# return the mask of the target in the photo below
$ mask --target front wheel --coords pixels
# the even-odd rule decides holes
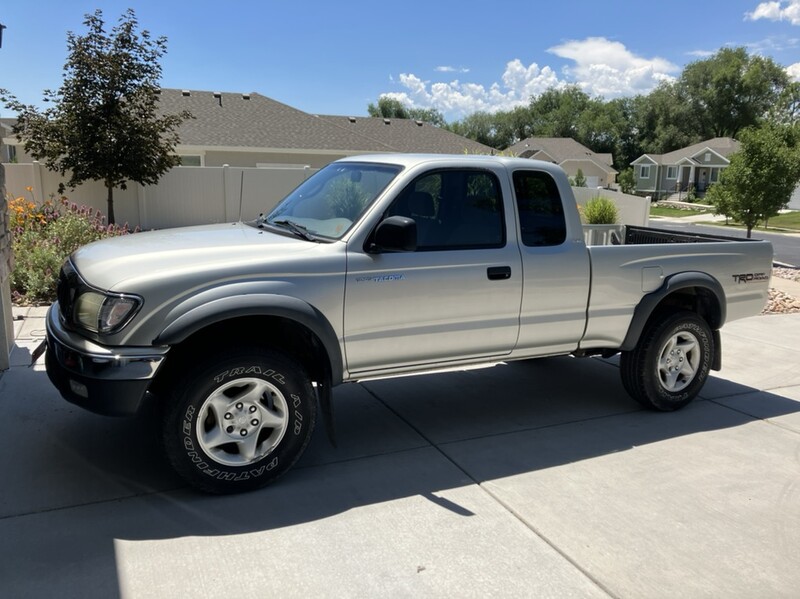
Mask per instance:
[[[290,359],[273,351],[251,349],[229,352],[224,359],[210,359],[196,367],[176,384],[165,413],[163,425],[163,439],[168,459],[175,470],[193,487],[212,493],[232,493],[259,488],[273,481],[291,468],[307,446],[314,428],[316,403],[314,391],[304,371]]]
[[[622,381],[629,394],[646,407],[661,411],[673,411],[681,408],[693,400],[708,379],[713,353],[713,337],[707,322],[692,312],[682,311],[655,320],[645,329],[636,347],[631,351],[622,353],[620,363]]]

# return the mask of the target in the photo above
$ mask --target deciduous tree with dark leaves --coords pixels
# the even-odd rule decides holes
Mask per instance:
[[[159,61],[166,51],[166,37],[153,38],[147,30],[141,30],[133,9],[128,9],[109,33],[100,10],[85,16],[86,33],[79,35],[69,31],[67,35],[68,56],[64,66],[63,83],[57,91],[44,90],[44,101],[51,105],[44,110],[20,102],[7,92],[0,92],[0,97],[19,117],[12,130],[24,144],[25,151],[51,169],[68,178],[66,186],[73,188],[88,180],[102,181],[107,189],[108,223],[115,223],[113,192],[115,188],[125,189],[128,182],[133,181],[145,185],[155,184],[163,173],[180,163],[174,149],[179,140],[176,128],[191,115],[187,112],[162,115],[158,108],[159,86],[162,70]]]

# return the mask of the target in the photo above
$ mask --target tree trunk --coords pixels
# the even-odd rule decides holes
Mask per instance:
[[[753,227],[753,225],[749,225],[748,223],[747,228],[747,238],[750,240]]]
[[[115,219],[113,201],[113,187],[110,182],[106,181],[107,195],[107,221],[109,225],[115,224]]]

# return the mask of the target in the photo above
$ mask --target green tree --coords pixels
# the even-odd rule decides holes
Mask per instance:
[[[635,180],[633,167],[628,167],[620,172],[617,178],[617,182],[623,194],[624,193],[629,194],[633,192],[635,188]]]
[[[496,149],[499,145],[497,131],[497,115],[482,111],[478,111],[469,115],[460,121],[453,122],[447,127],[450,131]]]
[[[536,136],[572,138],[582,142],[581,127],[582,115],[590,108],[593,102],[589,95],[573,85],[562,89],[551,88],[531,100],[530,107],[532,126]]]
[[[703,134],[698,130],[689,100],[684,90],[675,83],[663,82],[648,95],[634,97],[631,113],[632,125],[636,133],[640,153],[631,159],[634,159],[643,153],[652,153],[661,154],[694,144],[704,139]]]
[[[408,107],[395,98],[385,96],[381,96],[378,100],[377,104],[370,103],[367,108],[368,115],[372,117],[391,118],[419,120],[440,127],[444,127],[446,122],[441,112],[433,108],[425,109]]]
[[[747,227],[747,237],[751,237],[751,231],[758,223],[778,214],[788,203],[794,190],[800,182],[800,132],[796,127],[767,123],[758,128],[748,128],[741,132],[741,149],[730,157],[730,166],[723,171],[719,182],[709,190],[710,200],[714,203],[716,212],[743,224]]]
[[[574,178],[571,182],[572,186],[577,187],[586,187],[587,183],[586,179],[581,169],[579,168]]]
[[[770,108],[774,106],[789,83],[788,75],[782,67],[767,57],[749,55],[744,47],[732,48],[722,48],[710,58],[694,62],[686,66],[680,77],[678,85],[685,93],[692,108],[694,124],[701,132],[703,138],[728,136],[737,137],[740,131],[746,127],[757,125],[766,115]]]
[[[88,180],[102,181],[107,189],[108,222],[115,223],[113,188],[125,189],[129,180],[145,185],[155,184],[163,173],[180,163],[173,149],[178,142],[177,127],[191,115],[187,112],[165,115],[158,114],[158,94],[161,71],[159,60],[166,50],[166,37],[152,38],[147,30],[140,30],[134,11],[129,9],[110,32],[106,32],[101,10],[85,17],[84,24],[88,30],[84,35],[67,34],[68,57],[64,67],[63,82],[58,91],[44,90],[44,101],[51,105],[43,111],[32,105],[25,105],[6,92],[0,94],[8,107],[18,113],[18,120],[12,130],[24,143],[25,150],[47,167],[69,177],[67,185],[72,188]]]

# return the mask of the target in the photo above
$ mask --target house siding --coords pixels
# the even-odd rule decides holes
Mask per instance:
[[[595,163],[591,161],[568,160],[563,162],[560,166],[564,169],[567,175],[574,178],[577,174],[579,168],[585,177],[597,177],[600,186],[604,187],[614,182],[615,176],[610,174]]]
[[[642,192],[647,192],[656,190],[657,179],[660,169],[658,165],[650,163],[635,164],[634,171],[636,182],[636,190]],[[642,167],[649,168],[649,177],[641,177]]]
[[[352,154],[343,153],[319,154],[311,153],[257,152],[205,151],[204,166],[221,166],[226,165],[246,167],[253,167],[264,163],[287,165],[307,165],[313,168],[321,168],[333,161]]]

